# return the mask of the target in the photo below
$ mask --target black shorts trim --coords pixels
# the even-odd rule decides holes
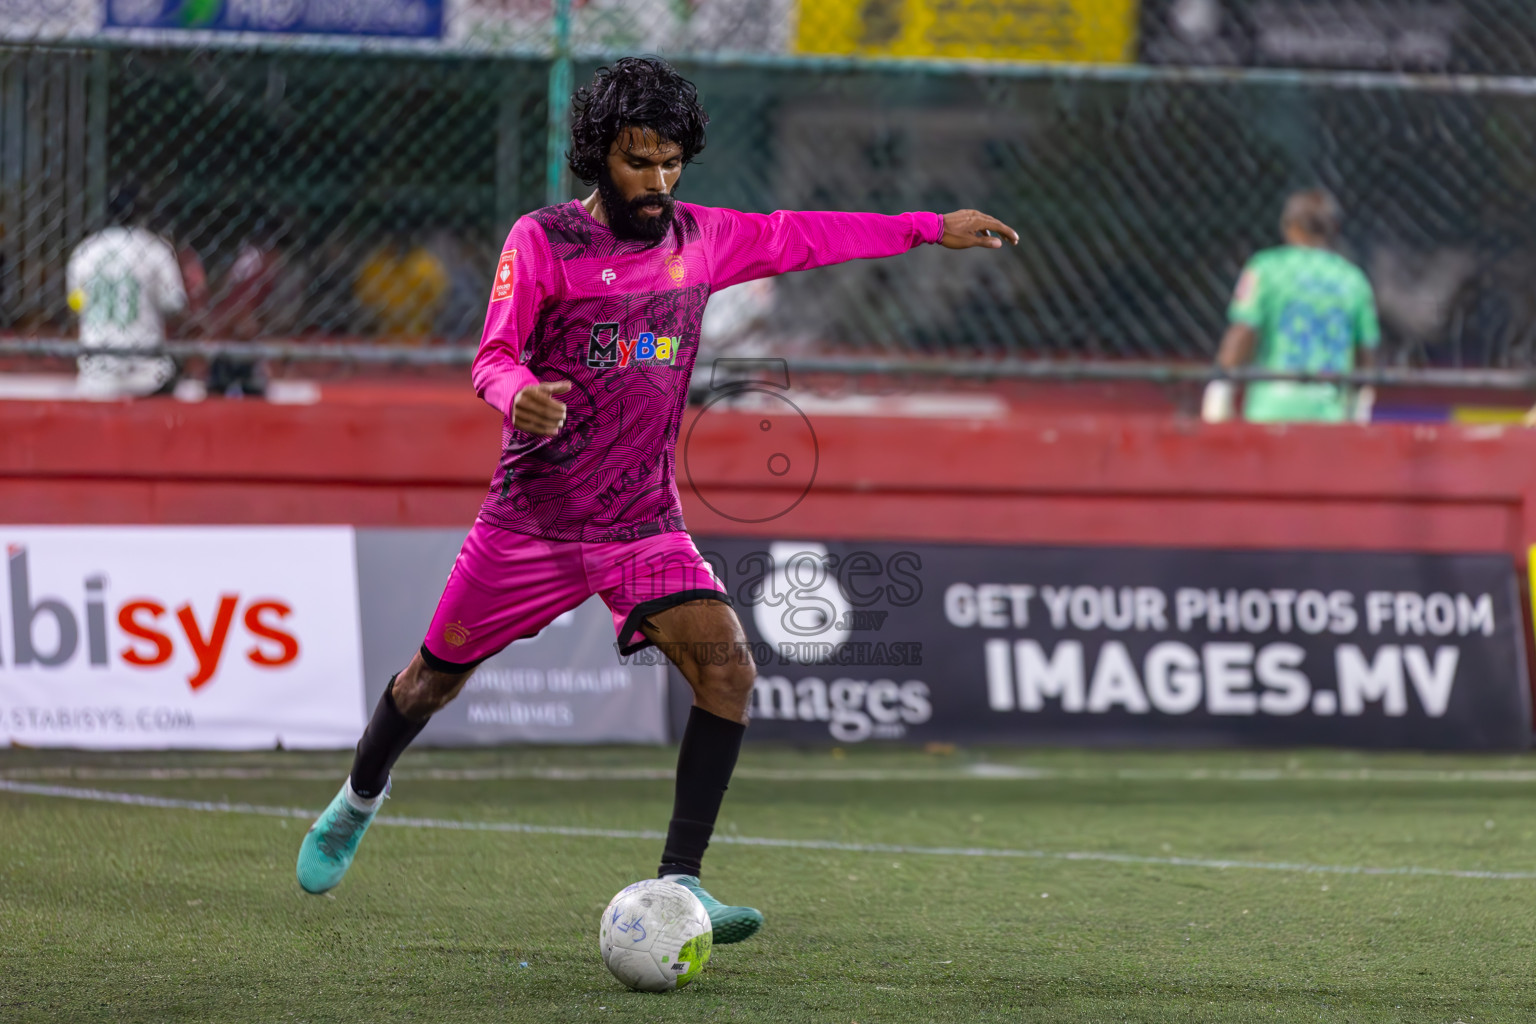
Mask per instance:
[[[626,618],[619,634],[619,655],[626,657],[655,644],[639,632],[639,627],[645,618],[679,605],[698,600],[714,600],[733,607],[732,599],[725,592],[704,588],[699,588],[677,592],[636,605]],[[638,643],[626,644],[626,639],[638,633],[642,638]]]
[[[433,654],[423,642],[420,648],[420,655],[428,667],[439,672],[458,674],[469,672],[478,666],[485,658],[468,663],[457,663],[448,661]]]

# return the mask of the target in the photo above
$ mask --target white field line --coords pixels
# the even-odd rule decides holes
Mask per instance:
[[[1312,874],[1371,876],[1413,876],[1487,880],[1536,881],[1536,872],[1508,872],[1481,870],[1317,864],[1180,857],[1160,857],[1104,852],[1049,851],[978,847],[936,847],[875,843],[853,843],[828,840],[752,837],[726,834],[713,837],[713,843],[743,846],[856,853],[1105,863],[1133,865],[1269,871]],[[142,807],[313,820],[319,811],[238,803],[187,800],[140,794],[0,780],[0,790],[31,795]],[[380,815],[374,824],[410,828],[650,841],[665,840],[665,833],[648,830],[623,830],[500,822],[481,822]]]
[[[1279,782],[1536,784],[1536,769],[1296,769],[1274,768],[1230,769],[1166,769],[1154,768],[1060,769],[980,763],[954,769],[780,769],[737,767],[733,777],[740,780],[783,782],[925,782],[956,783],[978,781],[1117,781],[1274,783]],[[105,780],[121,781],[254,780],[328,781],[341,778],[340,769],[205,767],[97,768],[80,766],[11,768],[0,771],[0,779]],[[401,769],[392,774],[397,781],[416,780],[456,782],[508,780],[569,781],[671,781],[674,770],[662,767],[495,767],[479,769]]]

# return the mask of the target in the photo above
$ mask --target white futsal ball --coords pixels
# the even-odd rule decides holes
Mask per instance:
[[[700,975],[709,958],[712,942],[712,930],[707,911],[693,893],[679,883],[649,878],[631,885],[618,892],[603,912],[599,933],[600,951],[605,965],[622,983],[638,991],[662,992],[684,987]]]

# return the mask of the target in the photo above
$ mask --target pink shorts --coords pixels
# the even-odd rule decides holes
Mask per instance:
[[[638,540],[601,543],[555,540],[511,532],[477,518],[456,560],[421,649],[424,660],[437,671],[465,671],[519,639],[534,636],[564,612],[574,609],[594,594],[600,595],[612,613],[621,655],[628,655],[650,644],[639,629],[645,617],[689,601],[704,599],[730,602],[718,580],[685,532],[665,532]]]

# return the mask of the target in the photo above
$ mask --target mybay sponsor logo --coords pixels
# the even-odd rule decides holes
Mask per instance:
[[[681,337],[659,335],[652,331],[639,332],[634,338],[625,338],[620,324],[615,321],[593,324],[589,338],[585,364],[594,369],[622,369],[634,366],[670,366],[674,364],[682,343]]]

